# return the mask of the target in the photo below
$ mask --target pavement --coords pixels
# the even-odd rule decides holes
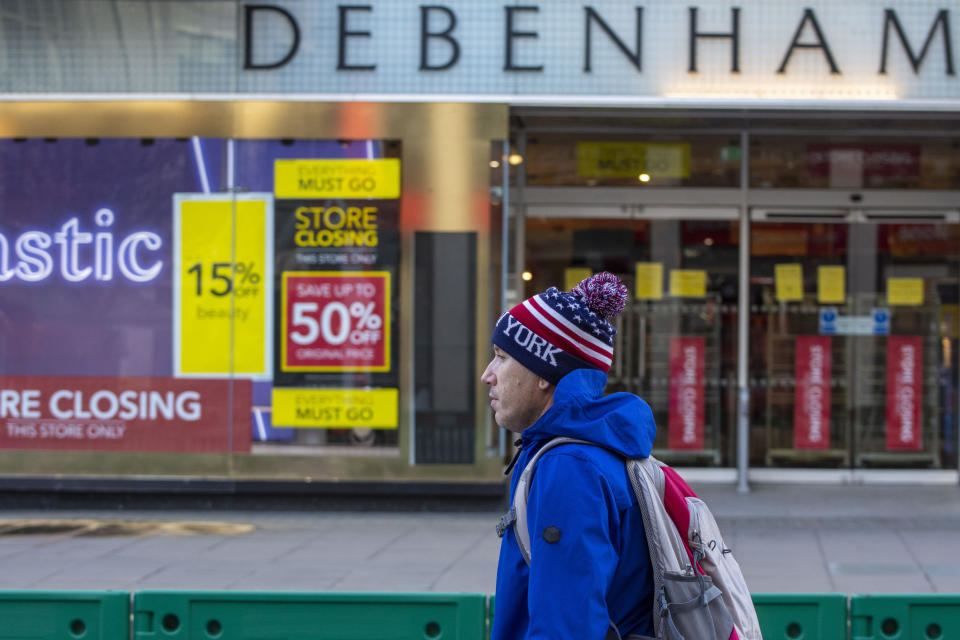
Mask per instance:
[[[2,510],[0,514],[0,589],[117,589],[121,590],[174,589],[423,592],[494,592],[499,541],[493,529],[500,513],[396,513],[184,511],[64,511]],[[707,485],[693,487],[710,504],[753,592],[874,593],[960,593],[960,488],[952,486],[873,486],[759,485],[748,494],[738,494],[733,486]]]

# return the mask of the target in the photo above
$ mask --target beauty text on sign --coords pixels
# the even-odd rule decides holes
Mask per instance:
[[[282,350],[281,367],[282,371],[390,371],[390,273],[385,271],[367,272],[303,271],[283,273],[281,345]]]
[[[274,166],[274,188],[276,198],[311,199],[395,199],[400,197],[400,159],[389,159],[353,160],[276,160]]]
[[[37,376],[33,377],[0,377],[0,449],[80,450],[166,452],[249,452],[251,432],[250,414],[252,386],[250,380],[182,380],[170,378],[122,378]]]
[[[398,420],[398,389],[381,389],[282,388],[274,387],[272,392],[273,424],[279,426],[306,428],[357,428],[396,429]]]
[[[176,376],[245,375],[262,378],[271,374],[272,292],[272,261],[266,258],[272,227],[272,197],[268,194],[245,194],[241,200],[228,197],[178,194],[174,198],[174,368]]]

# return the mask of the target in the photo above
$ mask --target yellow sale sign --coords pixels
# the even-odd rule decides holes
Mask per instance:
[[[272,423],[276,426],[307,428],[353,428],[396,429],[398,422],[398,389],[392,388],[369,389],[295,388],[282,388],[274,387],[272,391]]]
[[[274,189],[276,198],[314,199],[395,199],[400,197],[400,159],[386,159],[316,160],[312,159],[296,160],[276,160],[274,166]]]
[[[272,265],[266,248],[272,244],[272,194],[213,195],[177,194],[174,198],[174,369],[176,376],[237,375],[255,377],[270,377],[272,364]]]

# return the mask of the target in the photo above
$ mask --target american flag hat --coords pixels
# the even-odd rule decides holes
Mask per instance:
[[[628,290],[618,277],[608,272],[601,272],[582,281],[569,292],[562,292],[553,287],[520,303],[501,316],[493,332],[492,342],[537,375],[554,384],[572,370],[583,368],[591,368],[609,372],[614,354],[612,340],[617,330],[609,323],[625,306]]]

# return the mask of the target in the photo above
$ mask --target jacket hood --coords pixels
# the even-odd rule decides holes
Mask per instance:
[[[656,427],[651,410],[647,403],[634,394],[620,392],[603,397],[603,391],[607,381],[606,374],[597,370],[577,368],[559,381],[554,392],[553,405],[538,421],[523,431],[521,435],[525,450],[530,444],[560,436],[579,438],[616,451],[629,458],[642,458],[650,455],[656,432]]]

